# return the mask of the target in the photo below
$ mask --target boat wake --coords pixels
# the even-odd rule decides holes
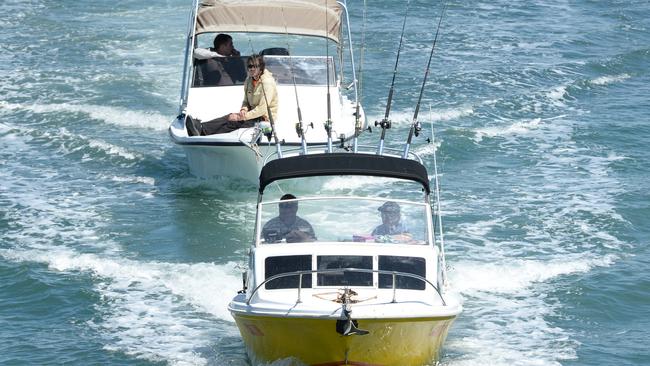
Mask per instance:
[[[133,128],[137,128],[149,130],[163,131],[168,128],[168,116],[153,112],[148,112],[138,111],[127,108],[106,106],[98,105],[65,103],[57,104],[25,104],[11,103],[4,101],[0,101],[0,110],[11,111],[27,111],[40,114],[55,113],[82,113],[87,115],[91,118],[109,124],[120,127]]]
[[[44,247],[40,249],[0,250],[0,256],[14,262],[35,262],[47,265],[51,270],[87,277],[92,280],[94,290],[102,299],[94,308],[100,316],[87,325],[96,330],[105,344],[104,349],[125,353],[142,359],[191,365],[204,364],[220,356],[204,352],[221,339],[230,338],[237,339],[239,334],[227,309],[230,295],[240,289],[236,286],[240,281],[238,264],[231,262],[221,265],[209,263],[181,264],[177,263],[145,262],[98,254],[80,253],[65,247]]]

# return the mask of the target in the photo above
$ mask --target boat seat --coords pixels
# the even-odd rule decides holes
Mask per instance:
[[[194,69],[194,77],[192,87],[209,86],[219,86],[242,85],[246,78],[245,59],[217,57],[208,59],[195,60]]]
[[[209,59],[205,59],[203,60],[196,60],[195,62],[194,77],[193,86],[217,86],[221,78],[221,74],[219,70],[216,66],[216,62]]]
[[[266,48],[259,53],[262,55],[278,55],[280,56],[285,55],[289,55],[289,52],[287,48],[279,47],[274,47],[270,48]]]

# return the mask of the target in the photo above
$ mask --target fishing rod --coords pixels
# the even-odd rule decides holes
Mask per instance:
[[[332,139],[331,134],[332,130],[331,109],[330,81],[330,70],[329,47],[329,37],[326,36],[329,31],[328,20],[328,1],[326,0],[325,7],[325,28],[326,35],[325,39],[326,45],[326,66],[327,88],[327,118],[324,127],[327,133],[327,152],[332,154]]]
[[[264,83],[260,80],[260,84],[261,86],[269,120],[271,127],[271,135],[273,138],[276,148],[276,153],[279,159],[283,157],[281,146],[281,142],[279,140],[277,136],[273,114],[269,106],[268,101],[267,95],[266,91],[264,87]],[[240,14],[249,43],[250,49],[251,47],[252,54],[256,54],[255,49],[252,43],[252,39],[250,38],[250,34],[247,29],[247,24],[242,14]],[[261,128],[260,130],[261,132],[267,134]]]
[[[408,11],[410,3],[410,0],[407,1],[407,2],[399,44],[391,85],[389,91],[388,97],[387,104],[384,117],[381,121],[375,121],[375,126],[381,126],[382,130],[379,146],[377,151],[377,155],[382,155],[383,153],[384,143],[386,130],[391,127],[391,121],[387,118],[389,117],[392,100],[394,91],[394,87],[397,71],[399,59],[402,47],[405,28]]]
[[[434,147],[433,152],[434,179],[435,185],[435,193],[437,217],[437,223],[440,239],[440,249],[442,258],[441,269],[443,286],[445,284],[447,279],[445,258],[444,239],[443,231],[442,226],[442,220],[440,194],[439,179],[437,163],[437,157],[435,145],[435,139],[433,119],[431,116],[431,106],[429,106],[429,111],[431,122],[431,139]],[[434,237],[435,235],[435,221],[434,223]]]
[[[295,96],[297,109],[298,121],[296,125],[296,132],[301,139],[301,146],[302,154],[305,155],[307,154],[307,145],[305,137],[305,131],[303,125],[302,116],[299,101],[297,87],[295,78],[295,74],[293,70],[292,52],[290,48],[289,39],[288,29],[284,12],[284,7],[281,7],[283,21],[284,23],[285,32],[287,39],[287,48],[289,55],[290,73],[291,73]],[[311,125],[313,129],[313,124],[311,124]]]
[[[403,153],[402,158],[407,158],[412,140],[413,135],[418,136],[421,130],[421,125],[418,120],[418,116],[422,98],[427,80],[430,70],[430,66],[434,52],[438,37],[441,25],[444,15],[446,8],[446,3],[444,3],[442,9],[440,17],[438,23],[430,54],[424,76],[415,110],[406,144]]]
[[[360,95],[358,95],[356,99],[355,114],[355,132],[353,140],[353,152],[356,153],[358,152],[358,137],[362,130],[362,123],[360,118],[360,114],[361,106],[363,95],[363,67],[364,57],[365,41],[366,19],[366,0],[364,0],[363,16],[362,29],[362,37],[360,55],[360,62],[358,71],[359,75],[358,84],[358,88],[360,91]]]

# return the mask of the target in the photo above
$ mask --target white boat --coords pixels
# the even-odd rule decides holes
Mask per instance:
[[[259,182],[255,237],[249,252],[249,268],[244,277],[244,287],[233,299],[229,306],[253,364],[314,365],[428,365],[435,364],[450,327],[463,308],[460,298],[451,291],[447,283],[439,201],[439,194],[434,195],[435,212],[430,197],[431,188],[426,168],[416,159],[370,153],[335,152],[292,156],[270,161],[262,169]],[[353,196],[322,193],[322,176],[338,176],[351,180],[375,181],[378,188],[386,184],[397,184],[399,197],[388,196],[386,190],[378,189],[376,195]],[[297,215],[302,221],[296,224],[302,235],[286,234],[286,227],[268,224],[278,213],[279,205],[297,204]],[[389,206],[393,214],[398,210],[400,223],[388,222],[395,229],[377,228]],[[283,192],[295,193],[299,198],[278,200]],[[439,192],[435,173],[434,193]]]
[[[168,129],[172,140],[184,149],[191,174],[203,178],[222,176],[240,177],[252,181],[257,181],[264,158],[276,149],[276,141],[284,146],[307,146],[355,141],[366,124],[363,110],[359,104],[350,30],[345,4],[334,0],[195,0],[189,23],[179,113]],[[263,53],[267,67],[276,79],[279,104],[278,116],[272,116],[276,139],[271,139],[267,125],[240,129],[229,133],[204,136],[189,136],[185,123],[188,115],[204,122],[239,110],[243,96],[243,82],[246,73],[243,67],[239,71],[228,68],[232,81],[222,85],[219,71],[223,72],[223,62],[245,64],[246,54]],[[200,61],[194,58],[195,47],[211,42],[216,33],[229,33],[240,47],[242,57],[221,57]],[[344,68],[348,77],[352,76],[349,87],[344,87]],[[342,29],[347,29],[347,47],[342,42]],[[331,134],[325,127],[327,120],[331,121]]]

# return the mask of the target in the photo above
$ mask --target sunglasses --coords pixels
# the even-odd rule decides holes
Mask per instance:
[[[248,69],[259,68],[259,65],[254,65],[251,64],[247,65],[247,67]]]

